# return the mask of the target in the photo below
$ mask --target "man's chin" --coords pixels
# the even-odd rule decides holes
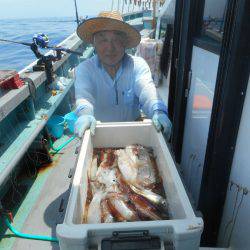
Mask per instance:
[[[114,67],[120,63],[120,61],[115,62],[113,61],[109,61],[111,60],[107,61],[107,60],[103,62],[104,64],[110,67]]]

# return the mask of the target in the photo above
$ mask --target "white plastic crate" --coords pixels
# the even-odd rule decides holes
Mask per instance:
[[[84,136],[75,172],[65,216],[63,224],[57,225],[57,235],[59,239],[60,249],[65,250],[92,249],[100,249],[101,241],[105,238],[112,237],[113,233],[119,231],[124,232],[128,232],[136,230],[148,230],[148,233],[153,236],[158,236],[163,243],[173,244],[175,250],[199,249],[200,238],[203,228],[203,222],[201,218],[197,218],[194,213],[174,163],[167,146],[161,133],[157,133],[151,122],[109,123],[99,124],[96,129],[96,133],[93,138],[88,130]],[[125,222],[94,224],[82,224],[83,213],[87,194],[87,170],[92,160],[93,148],[97,147],[124,147],[130,144],[139,144],[153,148],[160,175],[162,178],[164,188],[169,205],[169,211],[171,215],[171,220],[151,221]]]

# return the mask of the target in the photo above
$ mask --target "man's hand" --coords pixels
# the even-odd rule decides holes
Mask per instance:
[[[169,140],[170,139],[172,126],[171,122],[168,117],[167,114],[161,111],[155,111],[155,112],[152,118],[152,121],[155,127],[158,132],[162,130],[165,135],[167,140]]]
[[[75,133],[78,137],[82,137],[86,129],[90,128],[90,131],[93,136],[95,133],[96,121],[94,117],[95,116],[89,115],[81,115],[77,120],[74,126],[75,126],[74,130]]]

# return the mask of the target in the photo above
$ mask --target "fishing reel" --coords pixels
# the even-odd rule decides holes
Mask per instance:
[[[49,40],[48,36],[42,33],[38,33],[33,36],[33,41],[30,47],[33,52],[38,60],[36,65],[34,66],[33,67],[33,71],[46,71],[47,81],[48,84],[52,83],[54,79],[53,74],[53,66],[52,62],[59,61],[62,57],[62,50],[58,49],[57,51],[56,49],[56,55],[51,55],[53,54],[46,55],[42,54],[39,50],[39,48],[45,49],[50,47],[48,46]]]
[[[46,48],[48,46],[49,40],[48,36],[42,33],[38,33],[40,34],[35,34],[33,37],[33,41],[38,47],[42,48]]]
[[[47,57],[49,60],[56,61],[61,59],[61,54],[62,50],[58,49],[57,51],[56,49],[56,56],[51,55],[47,56],[43,55],[39,50],[39,48],[46,49],[46,48],[49,49],[53,47],[48,46],[49,42],[49,40],[48,36],[43,33],[39,33],[34,35],[32,41],[34,42],[30,44],[30,47],[32,51],[33,51],[36,57],[45,63]]]

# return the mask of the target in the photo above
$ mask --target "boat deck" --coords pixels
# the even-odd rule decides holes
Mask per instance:
[[[77,158],[77,154],[75,154],[76,146],[80,143],[79,139],[75,139],[70,143],[61,152],[54,156],[54,162],[47,168],[40,170],[35,181],[31,187],[16,214],[15,214],[13,226],[18,230],[23,233],[49,236],[56,237],[56,225],[63,222],[64,214],[66,207],[69,194],[69,188],[71,180],[68,176],[71,168],[74,167],[74,162]],[[8,250],[9,249],[26,249],[24,250],[33,249],[41,250],[48,249],[59,249],[59,245],[55,243],[43,241],[33,240],[11,237],[12,233],[8,230],[5,235],[5,238],[0,243],[0,249]],[[66,136],[60,139],[60,143],[67,138]]]

